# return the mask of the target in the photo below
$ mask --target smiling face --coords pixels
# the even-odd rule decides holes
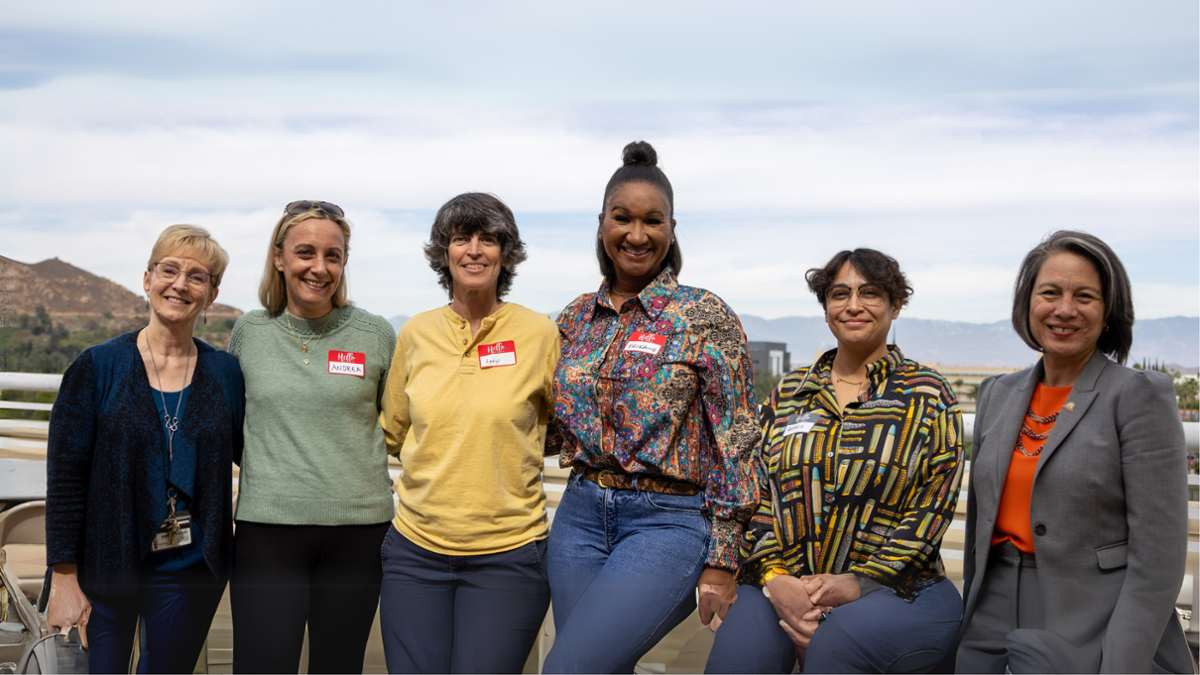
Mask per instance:
[[[1061,252],[1049,256],[1041,266],[1033,287],[1029,314],[1031,334],[1042,347],[1048,367],[1072,363],[1079,364],[1087,361],[1095,350],[1101,333],[1105,326],[1105,311],[1100,274],[1092,262],[1075,253]]]
[[[614,189],[600,218],[600,234],[605,251],[613,262],[616,274],[615,291],[638,293],[656,277],[673,241],[675,224],[665,196],[656,186],[641,182],[631,182]]]
[[[294,225],[288,229],[282,244],[282,251],[277,251],[274,257],[275,268],[283,274],[287,293],[287,309],[295,316],[308,319],[317,318],[326,314],[333,309],[332,299],[341,280],[345,263],[345,237],[336,222],[323,219],[308,219]]]
[[[470,293],[491,293],[494,297],[497,293],[498,279],[502,269],[501,256],[501,245],[496,236],[477,231],[469,235],[458,233],[452,235],[447,250],[448,265],[453,282],[452,292],[455,298],[461,298]]]
[[[149,301],[153,320],[175,325],[194,325],[199,314],[210,306],[219,293],[211,284],[208,269],[197,260],[179,255],[169,255],[161,258],[153,268],[144,273],[144,290]],[[176,277],[169,281],[165,278],[173,271]],[[204,283],[192,283],[200,281],[202,276]]]
[[[880,286],[864,278],[852,264],[848,262],[842,265],[826,293],[825,312],[826,321],[838,342],[839,349],[871,354],[886,353],[886,342],[893,321],[900,314],[900,307],[894,306]]]

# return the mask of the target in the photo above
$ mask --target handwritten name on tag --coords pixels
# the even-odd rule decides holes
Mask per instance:
[[[480,366],[481,369],[516,365],[517,361],[515,346],[515,342],[510,340],[479,346],[478,351]]]
[[[656,334],[647,332],[634,332],[625,345],[623,351],[630,352],[637,352],[652,355],[656,355],[661,351],[667,340],[666,336]]]
[[[330,350],[328,353],[328,373],[336,375],[348,375],[360,377],[365,377],[365,353],[349,352]]]
[[[808,433],[817,424],[823,421],[819,414],[812,413],[806,413],[790,421],[784,430],[783,435],[788,436],[800,433]]]

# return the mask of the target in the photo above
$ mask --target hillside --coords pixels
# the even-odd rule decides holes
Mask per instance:
[[[147,311],[145,298],[112,281],[83,270],[57,258],[48,259],[35,264],[26,264],[0,256],[0,325],[11,325],[16,323],[21,315],[35,316],[39,307],[43,307],[53,320],[70,328],[75,328],[97,317],[137,318],[144,323]],[[227,305],[215,304],[208,310],[208,319],[237,319],[243,312]]]

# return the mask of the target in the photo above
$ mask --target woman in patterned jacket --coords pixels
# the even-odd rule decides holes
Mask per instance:
[[[724,302],[706,290],[681,285],[675,279],[683,264],[675,234],[672,189],[649,143],[635,142],[624,148],[624,165],[615,172],[605,190],[596,248],[604,279],[598,292],[581,295],[560,314],[561,354],[554,382],[555,414],[560,434],[549,434],[547,452],[560,452],[560,463],[574,469],[551,528],[547,564],[557,636],[543,672],[631,672],[637,660],[695,608],[698,587],[702,621],[725,614],[737,591],[733,579],[741,533],[758,500],[754,452],[760,435],[755,420],[751,364],[739,320]]]
[[[885,338],[912,290],[894,258],[869,248],[840,252],[822,268],[808,270],[807,281],[824,308],[826,321],[839,344],[815,363],[785,376],[762,411],[763,457],[768,469],[768,487],[745,537],[737,600],[717,634],[706,672],[792,672],[799,657],[805,673],[890,672],[926,672],[936,666],[951,645],[961,617],[961,597],[946,576],[938,550],[953,517],[962,471],[961,411],[952,390],[939,374],[903,356]]]

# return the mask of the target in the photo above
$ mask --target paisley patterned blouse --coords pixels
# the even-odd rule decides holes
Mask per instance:
[[[702,486],[712,527],[707,566],[736,570],[742,529],[758,502],[757,448],[760,437],[755,406],[752,369],[741,324],[731,308],[707,290],[679,285],[669,266],[636,297],[625,302],[619,315],[610,302],[607,280],[598,292],[581,295],[560,314],[561,354],[554,381],[556,432],[548,434],[546,454],[559,453],[561,466],[580,465],[676,478]]]
[[[738,581],[759,585],[767,573],[808,574],[852,572],[878,581],[909,601],[921,589],[945,577],[939,544],[953,517],[963,469],[962,420],[957,400],[943,376],[906,358],[894,345],[885,357],[868,365],[868,388],[860,399],[839,411],[830,373],[836,350],[827,351],[812,367],[798,369],[783,379],[763,409],[763,459],[767,463],[768,487],[745,537],[746,549]]]

